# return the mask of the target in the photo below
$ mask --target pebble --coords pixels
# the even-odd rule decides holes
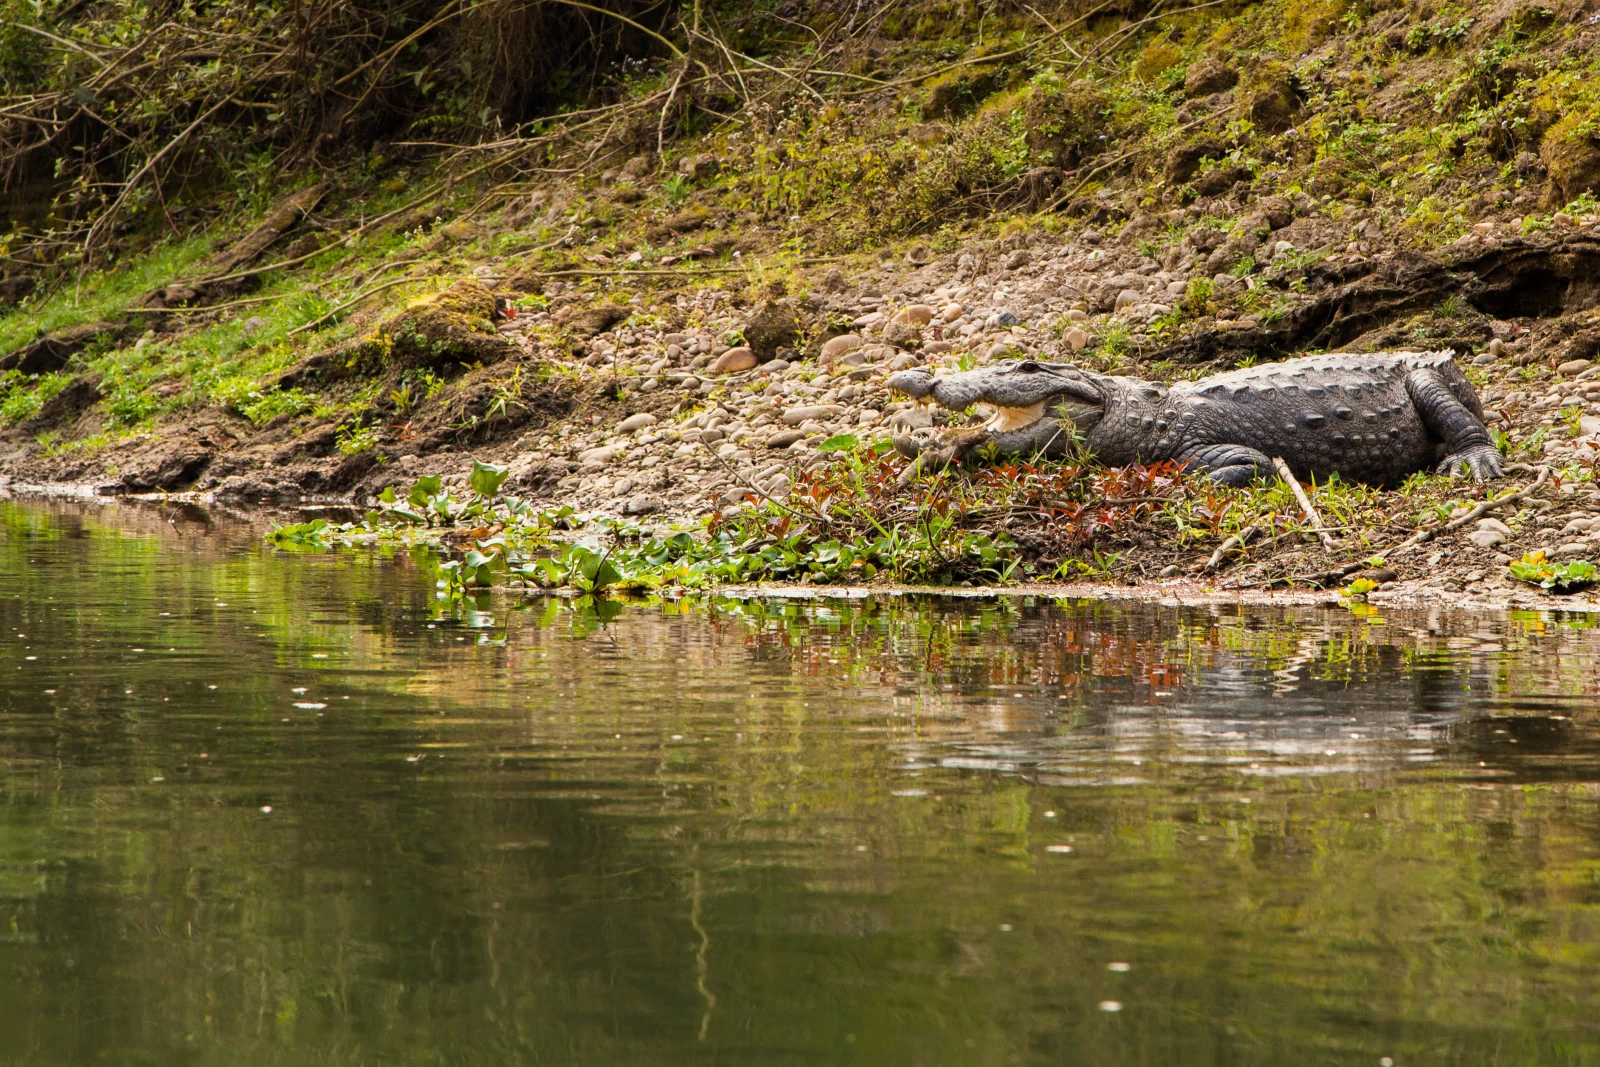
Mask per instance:
[[[962,305],[955,303],[951,303],[946,305],[941,311],[939,315],[940,320],[947,324],[954,322],[964,316],[965,310]]]
[[[1589,369],[1593,365],[1592,361],[1585,359],[1575,359],[1563,362],[1557,368],[1558,373],[1564,376],[1573,377]]]
[[[629,497],[624,506],[624,514],[631,515],[637,515],[650,514],[662,510],[662,504],[658,499],[652,496],[642,494]]]
[[[770,449],[786,449],[807,437],[807,431],[791,430],[781,431],[769,437],[766,442],[766,446]]]
[[[901,324],[920,326],[929,324],[934,316],[934,310],[931,306],[924,304],[914,304],[903,308],[894,314],[892,321]]]
[[[630,433],[639,429],[655,425],[658,421],[656,416],[650,413],[639,413],[626,418],[619,423],[616,428],[616,433]]]
[[[797,426],[807,421],[815,419],[824,419],[839,410],[836,406],[797,406],[784,411],[779,420],[786,426]]]
[[[1468,541],[1481,548],[1494,548],[1507,540],[1507,535],[1496,530],[1490,529],[1478,529],[1467,535]]]
[[[747,347],[742,346],[729,349],[716,359],[710,368],[710,374],[719,375],[740,372],[754,368],[758,361],[753,351]]]
[[[863,346],[863,338],[859,335],[852,332],[832,338],[824,344],[820,352],[820,358],[826,362],[830,362]]]
[[[1088,333],[1080,327],[1074,327],[1066,332],[1063,339],[1075,352],[1083,350],[1089,342],[1090,338]]]

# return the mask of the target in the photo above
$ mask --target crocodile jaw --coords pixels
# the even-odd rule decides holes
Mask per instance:
[[[991,433],[1008,433],[1023,429],[1034,424],[1043,417],[1045,402],[1041,402],[1025,407],[1007,407],[995,405],[983,405],[991,410],[989,416],[983,424],[983,429]]]

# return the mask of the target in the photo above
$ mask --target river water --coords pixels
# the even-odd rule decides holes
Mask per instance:
[[[423,555],[406,550],[287,555],[260,542],[260,531],[198,510],[0,503],[0,1064],[252,1064],[1600,1064],[1600,637],[1594,616],[1144,605],[1027,599],[696,600],[625,605],[497,596],[455,611],[436,602]]]

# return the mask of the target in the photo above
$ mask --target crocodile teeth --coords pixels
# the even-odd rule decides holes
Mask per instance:
[[[1040,402],[1026,407],[1006,407],[995,405],[989,405],[991,413],[983,425],[984,429],[991,433],[1005,433],[1023,429],[1039,421],[1043,414],[1044,402]]]

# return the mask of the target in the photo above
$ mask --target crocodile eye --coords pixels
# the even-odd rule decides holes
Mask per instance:
[[[1017,368],[1020,372],[1029,373],[1033,373],[1037,372],[1041,369],[1038,363],[1031,360],[1025,360],[1020,363]]]

